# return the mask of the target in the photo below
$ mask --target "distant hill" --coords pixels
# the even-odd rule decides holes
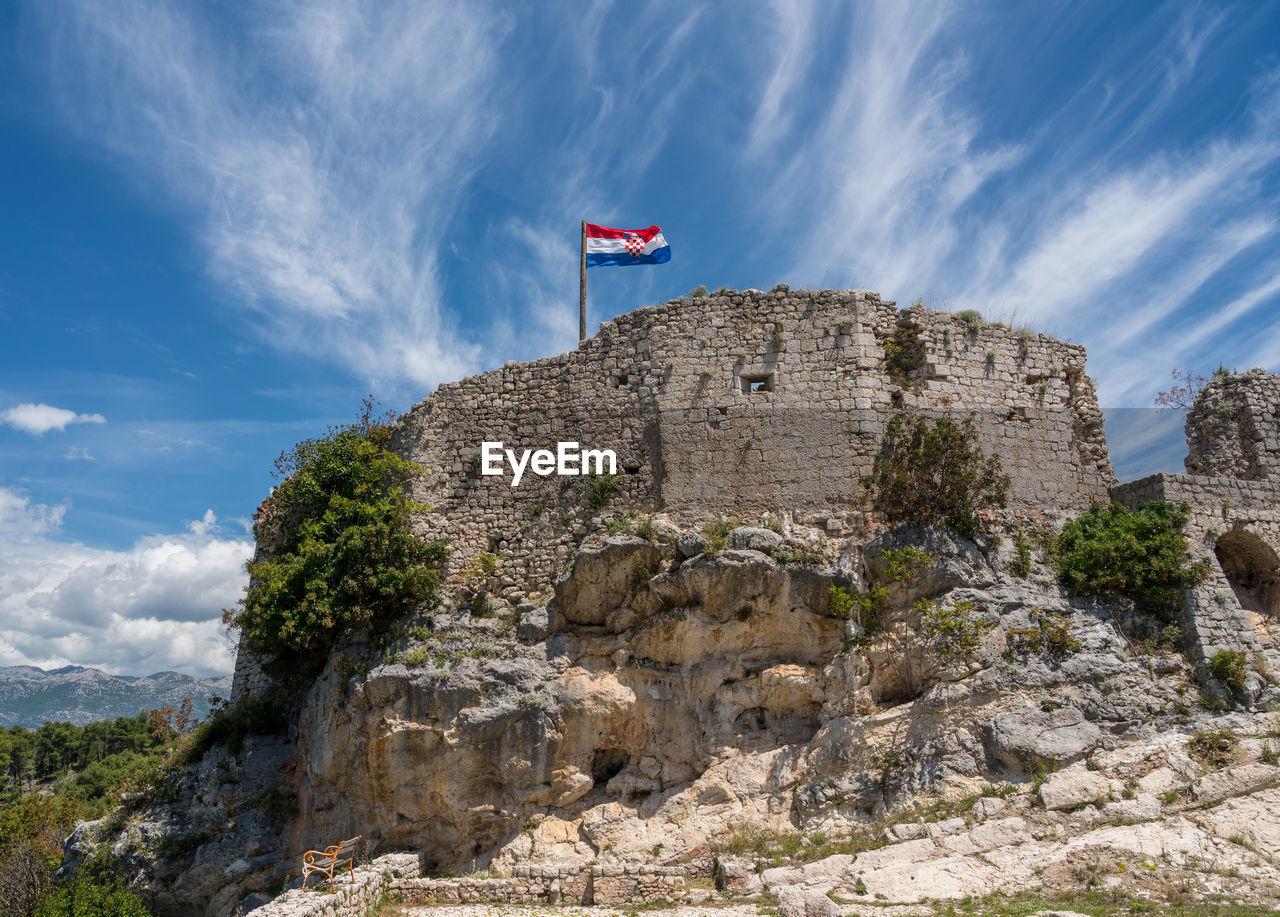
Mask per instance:
[[[232,675],[215,678],[198,678],[170,671],[144,676],[113,676],[94,668],[68,666],[48,671],[32,666],[0,667],[0,729],[18,725],[33,729],[48,721],[68,721],[80,725],[99,720],[135,715],[140,711],[169,705],[177,707],[186,696],[191,698],[200,717],[207,716],[210,696],[228,697],[231,691]]]

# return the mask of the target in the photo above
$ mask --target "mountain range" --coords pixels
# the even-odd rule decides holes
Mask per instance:
[[[35,729],[47,721],[68,721],[80,725],[99,720],[135,715],[141,710],[149,710],[167,705],[178,707],[186,696],[192,699],[198,717],[207,717],[210,696],[226,697],[230,694],[232,675],[202,679],[169,670],[146,676],[111,675],[95,668],[70,665],[51,670],[30,666],[0,667],[0,729],[17,725]]]

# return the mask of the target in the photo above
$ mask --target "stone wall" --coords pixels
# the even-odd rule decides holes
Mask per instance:
[[[1184,466],[1189,474],[1213,476],[1229,476],[1243,479],[1280,481],[1280,374],[1268,374],[1259,368],[1247,372],[1212,380],[1202,389],[1186,421],[1189,452]]]
[[[867,291],[792,291],[782,286],[772,292],[726,291],[699,298],[684,298],[621,315],[571,353],[503,368],[445,385],[402,417],[395,448],[431,469],[417,484],[415,496],[432,508],[417,524],[420,535],[451,539],[453,575],[480,553],[496,554],[504,568],[496,589],[506,595],[554,583],[591,525],[590,482],[584,478],[528,475],[515,490],[508,479],[479,474],[481,441],[502,440],[508,448],[553,448],[561,439],[617,451],[622,478],[608,501],[608,510],[662,510],[686,524],[729,515],[756,520],[763,514],[848,535],[870,509],[859,477],[870,471],[890,418],[900,409],[975,417],[983,447],[998,454],[1011,477],[1010,510],[1027,514],[1071,514],[1106,496],[1114,479],[1083,347],[915,306],[905,311]]]
[[[314,874],[308,879],[309,889],[292,889],[251,911],[254,917],[367,917],[389,891],[394,881],[416,878],[419,874],[419,857],[415,854],[399,853],[379,857],[367,866],[357,867],[353,873],[345,873],[335,880],[336,893],[330,893],[328,880],[322,875]],[[318,883],[324,891],[312,890]]]
[[[1114,488],[1113,499],[1134,509],[1154,499],[1188,506],[1191,514],[1185,532],[1192,556],[1209,564],[1210,577],[1188,594],[1182,625],[1198,658],[1207,659],[1220,650],[1242,651],[1280,673],[1280,573],[1277,569],[1280,546],[1280,482],[1194,475],[1158,474]]]
[[[406,905],[481,903],[522,904],[627,905],[683,902],[688,899],[687,872],[684,868],[641,864],[593,865],[517,866],[510,876],[487,878],[472,877],[401,880],[392,885],[392,892]]]

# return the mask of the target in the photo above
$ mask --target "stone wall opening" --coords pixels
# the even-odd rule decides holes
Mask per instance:
[[[740,378],[743,392],[747,394],[774,391],[774,373],[761,373],[747,374],[743,373]]]
[[[1250,611],[1275,616],[1280,615],[1280,555],[1257,535],[1247,531],[1238,530],[1223,534],[1216,539],[1214,550],[1223,572],[1242,607]]]

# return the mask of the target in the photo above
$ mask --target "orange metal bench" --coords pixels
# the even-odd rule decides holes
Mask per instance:
[[[303,881],[302,888],[306,888],[307,879],[311,873],[318,872],[329,877],[332,890],[337,891],[333,876],[345,862],[348,866],[354,885],[354,854],[362,835],[344,841],[339,845],[327,847],[324,851],[313,850],[305,852],[303,862]]]

